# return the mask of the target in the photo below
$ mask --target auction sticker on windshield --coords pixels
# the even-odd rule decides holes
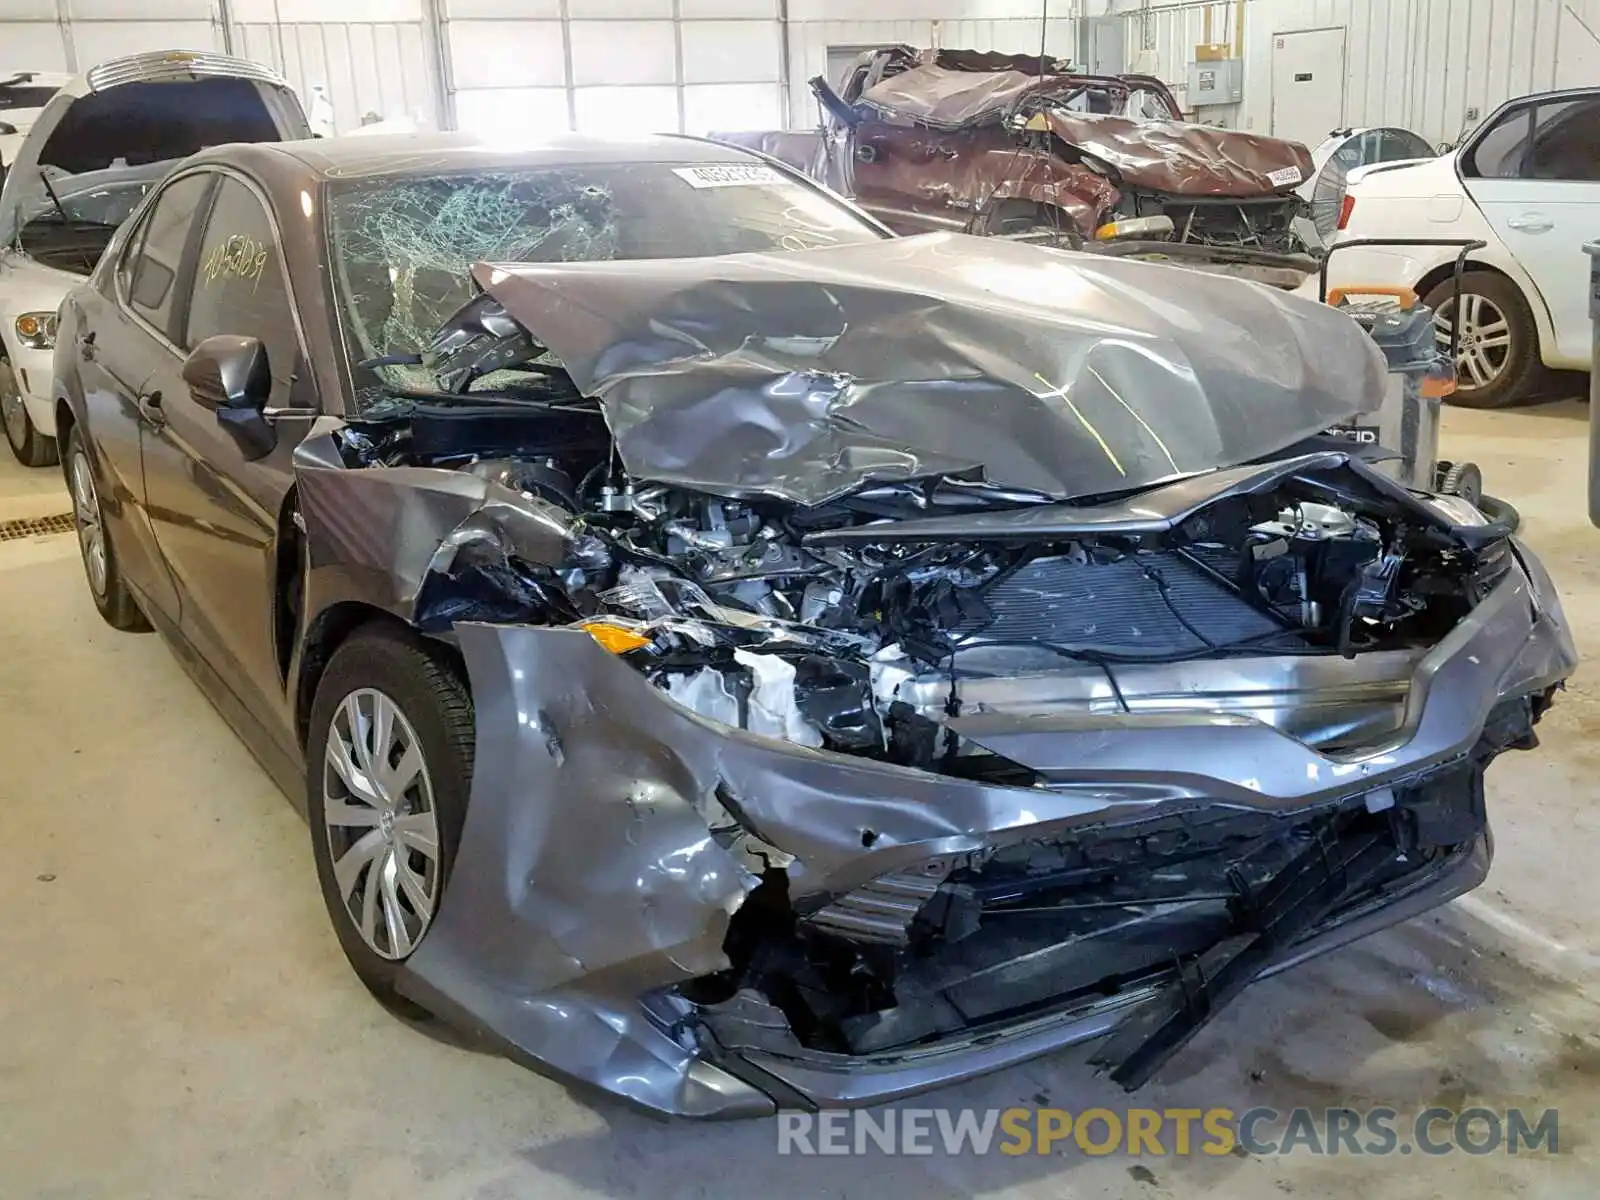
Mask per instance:
[[[673,168],[674,173],[696,188],[711,188],[735,186],[765,186],[780,185],[788,181],[781,173],[767,166],[757,163],[730,163],[701,165]]]

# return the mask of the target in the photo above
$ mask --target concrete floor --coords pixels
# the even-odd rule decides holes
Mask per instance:
[[[1159,1107],[1339,1105],[1560,1107],[1562,1153],[1555,1157],[1090,1159],[1085,1157],[777,1159],[774,1125],[667,1126],[606,1103],[587,1103],[558,1084],[499,1060],[437,1042],[384,1015],[346,969],[320,906],[305,828],[155,638],[115,634],[101,623],[88,600],[73,539],[65,536],[0,545],[0,841],[10,861],[0,891],[0,1197],[63,1200],[208,1197],[476,1198],[610,1196],[1225,1196],[1235,1200],[1342,1194],[1359,1187],[1406,1199],[1451,1195],[1592,1196],[1600,1154],[1600,924],[1594,916],[1600,847],[1600,688],[1584,670],[1544,724],[1540,751],[1503,758],[1489,776],[1499,858],[1485,888],[1449,908],[1254,988],[1190,1046],[1138,1103]],[[1567,402],[1502,414],[1449,413],[1445,452],[1482,463],[1491,489],[1522,508],[1527,537],[1549,562],[1586,651],[1600,654],[1600,535],[1583,520],[1585,409]],[[942,1093],[925,1103],[979,1106],[1129,1104],[1069,1053]],[[53,472],[24,477],[7,459],[0,467],[0,520],[67,509]]]

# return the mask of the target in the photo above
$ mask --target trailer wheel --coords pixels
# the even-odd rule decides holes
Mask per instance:
[[[1460,497],[1477,507],[1483,498],[1483,483],[1481,469],[1474,463],[1446,464],[1441,463],[1442,476],[1437,489],[1440,493]]]

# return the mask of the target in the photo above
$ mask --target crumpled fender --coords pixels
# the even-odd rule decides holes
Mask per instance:
[[[424,467],[346,468],[331,434],[336,425],[313,433],[293,454],[299,512],[306,540],[311,578],[309,612],[313,615],[335,600],[358,600],[415,624],[424,583],[431,574],[449,571],[462,547],[492,544],[502,558],[512,554],[529,564],[558,565],[568,546],[571,519],[560,508],[464,470]]]

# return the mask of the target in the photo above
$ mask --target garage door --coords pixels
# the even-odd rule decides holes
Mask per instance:
[[[444,36],[451,94],[457,126],[492,137],[524,137],[571,129],[595,133],[654,131],[704,133],[714,129],[778,128],[783,125],[781,32],[774,0],[585,0],[581,18],[572,17],[567,0],[444,0]]]
[[[367,0],[331,5],[324,0],[233,0],[229,6],[234,23],[234,52],[273,67],[299,92],[316,122],[324,105],[330,106],[334,129],[345,133],[376,117],[390,121],[409,121],[423,127],[437,127],[440,117],[433,58],[428,49],[422,0]],[[329,19],[332,10],[338,11],[338,19]]]
[[[221,50],[221,29],[214,16],[213,0],[149,0],[136,6],[137,19],[129,19],[134,7],[120,0],[47,0],[6,0],[0,20],[0,66],[7,70],[33,70],[76,73],[108,58],[157,49]]]

